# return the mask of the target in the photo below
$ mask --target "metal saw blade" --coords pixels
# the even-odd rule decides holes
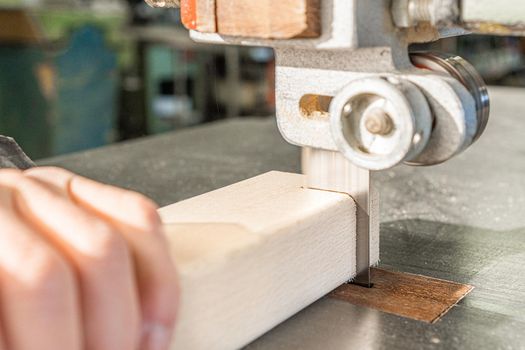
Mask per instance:
[[[356,226],[356,278],[351,282],[368,287],[371,287],[370,272],[370,171],[356,166],[350,162],[338,152],[309,148],[303,148],[302,155],[302,169],[307,179],[308,188],[347,193],[355,200],[357,208]]]

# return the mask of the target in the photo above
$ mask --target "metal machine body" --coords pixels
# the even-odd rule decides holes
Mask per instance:
[[[431,165],[444,162],[465,150],[480,137],[488,121],[489,99],[484,83],[472,66],[459,57],[425,53],[409,54],[408,44],[433,41],[445,36],[468,34],[468,30],[523,34],[524,30],[523,22],[498,17],[500,27],[475,19],[475,0],[321,0],[319,4],[321,31],[317,38],[279,39],[265,39],[242,36],[232,36],[191,30],[190,35],[195,41],[219,44],[263,46],[274,47],[276,55],[276,115],[280,133],[290,143],[303,147],[303,169],[311,188],[349,193],[358,203],[357,224],[357,282],[369,286],[370,171],[387,169],[402,163],[413,165]],[[152,1],[153,5],[159,7],[179,6],[179,1]],[[519,1],[505,0],[503,6],[508,6]],[[467,13],[469,17],[468,23],[462,19]],[[482,17],[488,11],[480,11]]]
[[[213,43],[272,46],[276,54],[276,115],[280,131],[287,141],[299,146],[340,152],[356,165],[371,170],[383,170],[405,161],[421,165],[440,163],[467,148],[486,123],[487,115],[477,119],[475,110],[487,107],[476,106],[476,99],[488,101],[483,85],[479,86],[481,98],[475,90],[473,94],[455,77],[441,70],[416,68],[411,62],[408,52],[408,44],[440,39],[440,31],[429,22],[410,28],[398,28],[393,21],[392,9],[386,1],[324,0],[321,4],[321,37],[314,39],[264,40],[190,31],[194,40]],[[384,110],[394,124],[390,133],[372,133],[364,125],[368,112]],[[345,113],[344,108],[349,101],[360,105],[361,112]],[[344,124],[349,116],[353,116],[353,126]],[[434,120],[436,127],[431,131]],[[361,97],[366,95],[365,102]]]

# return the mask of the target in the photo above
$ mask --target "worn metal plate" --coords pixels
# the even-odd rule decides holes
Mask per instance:
[[[417,320],[433,323],[439,319],[474,288],[469,285],[424,276],[376,268],[371,269],[372,288],[363,288],[353,284],[344,284],[332,292],[328,296],[358,305],[372,308],[389,313]]]

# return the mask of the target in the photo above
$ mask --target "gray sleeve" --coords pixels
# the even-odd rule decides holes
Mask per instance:
[[[13,138],[8,137],[0,135],[0,168],[16,168],[24,170],[36,166],[33,162],[23,151]]]

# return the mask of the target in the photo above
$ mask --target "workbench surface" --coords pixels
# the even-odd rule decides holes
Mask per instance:
[[[249,345],[247,349],[434,349],[525,349],[525,112],[525,89],[493,88],[491,92],[493,112],[486,132],[471,149],[447,163],[432,167],[400,167],[372,175],[381,194],[381,266],[475,285],[475,290],[435,324],[423,323],[356,306],[334,299],[323,298]],[[139,191],[153,198],[162,206],[227,185],[270,170],[299,172],[299,149],[283,142],[273,119],[249,119],[221,122],[72,155],[45,160],[39,163],[58,165],[98,180]]]

